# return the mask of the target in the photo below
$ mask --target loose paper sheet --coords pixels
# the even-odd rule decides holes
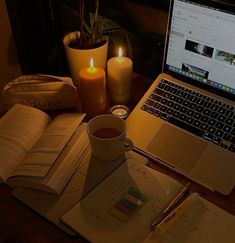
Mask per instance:
[[[235,242],[235,216],[230,214],[206,200],[200,197],[185,213],[181,218],[176,221],[163,235],[156,238],[152,240],[152,233],[151,232],[144,242],[145,243],[230,243]]]
[[[165,205],[169,203],[169,202],[182,187],[178,182],[152,169],[138,163],[139,161],[129,160],[118,168],[89,194],[68,212],[62,219],[70,227],[84,236],[89,240],[93,242],[110,242],[115,243],[125,242],[132,243],[141,242],[146,238],[150,231],[150,225],[153,220]],[[144,195],[146,199],[141,209],[127,222],[123,222],[111,215],[110,210],[117,201],[127,192],[130,187],[137,188]]]

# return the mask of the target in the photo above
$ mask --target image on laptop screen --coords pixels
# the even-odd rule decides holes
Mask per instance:
[[[218,8],[219,4],[213,4],[214,6],[203,5],[203,1],[174,0],[168,27],[169,31],[164,63],[164,71],[187,79],[193,81],[194,84],[204,85],[208,88],[226,96],[234,98],[235,94],[235,17],[234,13],[230,13],[226,10],[222,10]]]

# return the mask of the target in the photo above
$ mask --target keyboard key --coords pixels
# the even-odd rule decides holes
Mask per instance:
[[[200,127],[201,123],[200,121],[196,120],[194,120],[193,123],[194,126],[199,127]]]
[[[223,135],[223,139],[227,141],[229,141],[232,137],[230,134],[226,133]]]
[[[187,115],[192,116],[194,115],[195,111],[191,110],[187,110],[186,114],[187,112]]]
[[[194,118],[198,119],[198,121],[201,117],[201,114],[197,112],[194,114]]]
[[[213,135],[207,132],[203,135],[203,138],[209,141],[212,141],[214,137]]]
[[[231,117],[229,118],[233,117],[234,113],[232,110],[228,110],[225,114],[227,115],[225,116]]]
[[[141,108],[142,110],[147,111],[148,109],[148,107],[145,103]]]
[[[210,109],[214,111],[217,111],[219,108],[219,106],[215,104],[212,104],[211,108]]]
[[[167,115],[168,113],[170,116],[173,112],[173,109],[169,108],[166,110]]]
[[[235,152],[235,145],[230,145],[228,149],[229,151],[234,152]]]
[[[224,122],[226,118],[224,115],[219,115],[218,120]]]
[[[200,129],[204,130],[205,132],[207,130],[209,126],[207,125],[208,124],[202,123],[200,127]]]
[[[228,125],[225,125],[223,129],[223,131],[228,132],[226,133],[230,133],[230,132],[232,129],[232,127]]]
[[[222,138],[221,137],[223,136],[224,132],[220,130],[218,130],[215,132],[215,136]]]
[[[172,107],[176,104],[172,101],[168,101],[167,105],[168,107]]]
[[[228,145],[223,143],[221,143],[220,146],[226,149],[228,149]]]
[[[160,117],[164,120],[168,120],[170,117],[168,114],[164,113],[162,113]]]
[[[185,114],[180,114],[179,119],[185,121],[187,117]]]
[[[182,104],[184,106],[188,107],[190,103],[188,100],[184,100]]]
[[[146,103],[147,105],[152,106],[153,106],[155,102],[153,100],[149,99],[146,101]]]
[[[218,109],[218,113],[223,114],[225,114],[226,110],[225,108],[221,107]]]
[[[207,108],[210,108],[212,106],[211,102],[205,101],[203,106]]]
[[[150,98],[155,101],[158,102],[162,99],[160,96],[153,94],[151,94]]]
[[[170,98],[170,100],[175,101],[176,100],[176,96],[175,95],[171,95]]]
[[[212,126],[216,124],[216,120],[214,119],[210,119],[208,122],[208,124]]]
[[[175,103],[173,107],[175,110],[180,110],[181,109],[181,105],[180,105],[176,103]]]
[[[161,106],[161,104],[157,102],[153,105],[155,107],[153,108],[159,109]]]
[[[155,116],[160,117],[162,113],[160,110],[156,110],[154,114]]]
[[[200,119],[201,121],[207,123],[209,119],[209,117],[208,116],[202,115]]]
[[[154,114],[156,110],[152,107],[148,107],[150,108],[147,110],[150,114]]]
[[[158,89],[158,88],[154,90],[154,93],[160,96],[162,96],[164,93],[164,91],[160,89]]]
[[[176,111],[174,111],[172,115],[173,117],[178,118],[180,114],[180,112]]]
[[[214,134],[216,130],[216,128],[214,127],[208,127],[207,131],[211,134]]]
[[[205,109],[201,106],[197,106],[196,111],[200,113]]]
[[[182,106],[180,110],[182,113],[186,113],[188,109],[186,107]]]
[[[218,113],[213,111],[210,116],[212,118],[216,119],[217,118],[219,114]]]
[[[216,137],[214,137],[212,141],[214,143],[218,145],[220,144],[221,140],[220,138]]]
[[[224,125],[222,122],[217,122],[215,126],[216,128],[221,129],[225,126]]]
[[[228,117],[225,122],[226,124],[231,125],[233,124],[234,120],[233,119]]]
[[[167,107],[163,105],[159,108],[160,111],[165,112],[167,109]]]
[[[186,120],[187,123],[192,124],[193,124],[194,120],[193,118],[189,117],[187,117]]]
[[[205,109],[203,112],[203,114],[209,116],[211,112],[209,109]]]
[[[165,98],[169,99],[170,97],[170,93],[166,92],[163,93],[165,94],[161,95]]]
[[[190,103],[189,107],[194,110],[197,108],[197,105],[193,103]]]

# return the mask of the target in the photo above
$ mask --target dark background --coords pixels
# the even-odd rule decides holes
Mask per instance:
[[[79,29],[78,25],[79,21],[75,11],[78,7],[78,0],[5,0],[16,46],[19,60],[21,66],[22,74],[32,74],[39,73],[70,76],[62,42],[65,33]],[[128,33],[132,48],[131,52],[126,54],[132,58],[134,65],[134,71],[147,77],[154,78],[161,70],[166,26],[169,3],[170,0],[134,0],[130,1],[120,0],[100,0],[100,7],[99,14],[112,20]],[[86,6],[89,11],[93,11],[95,0],[86,0]],[[108,58],[114,55],[112,43],[110,43],[109,56]],[[125,45],[125,40],[120,31],[120,36],[115,36]],[[137,19],[141,11],[143,18]],[[234,0],[223,0],[229,2]]]
[[[57,75],[69,75],[69,72],[63,47],[62,41],[64,34],[70,31],[78,30],[78,20],[74,11],[78,6],[78,1],[74,0],[6,0],[7,7],[10,21],[21,67],[23,74],[43,73]],[[137,0],[135,1],[101,0],[100,5],[99,14],[112,20],[123,28],[127,32],[131,42],[132,53],[127,54],[133,59],[134,65],[134,71],[150,77],[155,77],[156,67],[161,68],[162,49],[164,40],[164,35],[152,32],[142,28],[135,20],[135,16],[129,14],[125,4],[127,2],[146,5],[152,8],[160,9],[167,13],[169,1],[156,1],[152,0],[146,1]],[[86,1],[86,8],[93,11],[94,0]],[[114,56],[113,50],[109,50],[109,57]],[[120,37],[120,41],[124,41],[124,37]]]

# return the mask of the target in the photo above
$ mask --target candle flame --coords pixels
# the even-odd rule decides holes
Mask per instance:
[[[94,67],[94,61],[92,57],[90,60],[90,69],[93,69]]]
[[[121,47],[119,47],[118,50],[118,56],[119,58],[123,56],[123,52]]]

